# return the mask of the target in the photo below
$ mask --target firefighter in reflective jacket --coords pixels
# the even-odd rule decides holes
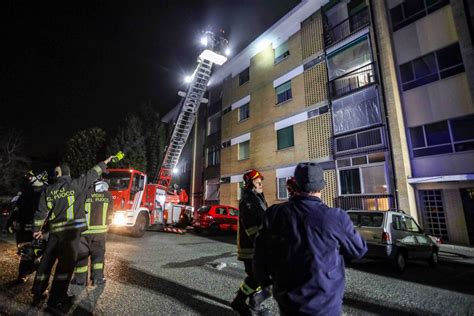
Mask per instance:
[[[32,247],[25,245],[30,245],[33,240],[33,223],[35,211],[37,210],[41,194],[47,184],[47,172],[36,175],[31,171],[25,175],[26,179],[26,183],[22,189],[22,193],[17,200],[16,205],[7,225],[10,231],[15,231],[16,235],[16,240],[20,256],[20,260],[17,283],[22,283],[26,282],[29,275],[35,271],[34,263],[37,258]],[[16,229],[11,229],[13,227]]]
[[[84,211],[85,193],[106,169],[106,165],[110,162],[113,155],[88,171],[86,175],[82,175],[76,179],[71,179],[69,166],[65,163],[55,168],[56,182],[48,187],[40,198],[39,209],[35,214],[34,231],[34,238],[42,238],[42,228],[45,220],[48,220],[49,238],[36,274],[33,286],[33,304],[37,304],[46,297],[46,290],[53,265],[58,261],[55,271],[47,307],[63,311],[71,306],[72,298],[66,294],[74,269],[78,253],[80,233],[88,228]]]
[[[91,279],[93,285],[100,285],[105,282],[104,273],[104,261],[106,237],[107,230],[113,211],[113,203],[112,196],[108,190],[108,183],[102,180],[95,182],[93,188],[88,193],[86,197],[85,208],[88,230],[82,233],[80,242],[78,259],[74,273],[74,278],[70,283],[83,286],[87,284],[87,280],[89,255],[91,259]]]
[[[262,224],[263,215],[268,206],[263,193],[263,175],[256,170],[252,169],[243,174],[244,186],[239,204],[239,216],[237,240],[237,251],[238,259],[244,262],[245,270],[247,276],[240,286],[236,296],[230,305],[231,307],[242,315],[266,315],[269,311],[261,303],[271,295],[269,291],[261,286],[254,276],[252,263],[254,247],[253,245],[255,237]],[[249,297],[249,304],[245,303]]]

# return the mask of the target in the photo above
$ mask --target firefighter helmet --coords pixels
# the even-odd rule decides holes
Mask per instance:
[[[108,183],[102,179],[100,179],[94,182],[94,191],[98,193],[108,191],[109,187]]]
[[[243,176],[244,184],[246,188],[252,188],[253,186],[253,180],[260,178],[262,180],[264,180],[264,178],[262,174],[258,171],[255,169],[250,169],[245,172]]]

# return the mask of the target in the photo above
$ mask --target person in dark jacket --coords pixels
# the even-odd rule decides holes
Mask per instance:
[[[42,228],[45,221],[48,221],[49,238],[36,274],[33,286],[33,305],[38,304],[46,297],[45,293],[48,285],[52,267],[58,261],[55,272],[48,301],[48,308],[65,312],[71,305],[73,297],[68,296],[67,291],[74,269],[77,258],[80,236],[80,232],[87,230],[87,224],[84,209],[85,195],[86,191],[101,174],[106,170],[106,165],[113,159],[113,155],[88,171],[86,175],[83,175],[76,179],[71,179],[69,166],[65,163],[55,168],[56,182],[48,187],[41,196],[38,210],[35,214],[34,233],[34,238],[42,238]]]
[[[74,277],[71,283],[82,286],[87,285],[87,280],[89,257],[91,258],[91,271],[90,278],[93,285],[99,285],[104,284],[105,280],[104,275],[104,265],[106,236],[107,230],[110,223],[113,210],[113,201],[111,193],[108,190],[108,183],[102,180],[97,180],[89,191],[86,197],[85,208],[88,229],[81,234],[78,259],[74,272]]]
[[[17,200],[14,210],[9,220],[7,225],[10,231],[15,231],[15,235],[20,254],[20,260],[17,283],[25,283],[29,275],[33,273],[35,269],[34,263],[37,258],[31,246],[21,246],[30,244],[33,240],[33,225],[34,215],[37,209],[41,195],[47,182],[47,174],[46,172],[36,175],[31,172],[26,175],[25,182],[22,189],[22,193]],[[9,228],[14,227],[14,229]]]
[[[355,229],[349,217],[343,210],[329,207],[322,202],[320,193],[325,184],[322,168],[315,162],[304,162],[298,164],[295,170],[295,178],[298,193],[287,202],[274,205],[265,212],[263,220],[263,226],[256,238],[254,261],[254,268],[257,279],[261,282],[273,282],[273,295],[277,302],[282,315],[340,315],[342,311],[342,302],[345,285],[345,269],[343,257],[352,258],[360,258],[366,253],[367,249],[366,243]]]
[[[268,289],[262,287],[255,277],[252,268],[252,263],[255,237],[262,224],[263,215],[268,206],[263,193],[263,175],[255,169],[252,169],[243,174],[244,186],[239,204],[239,215],[237,239],[237,252],[238,260],[244,261],[245,271],[247,276],[240,286],[236,296],[230,305],[231,307],[242,315],[263,315],[269,312],[261,303],[270,296]],[[249,297],[249,303],[245,302]]]

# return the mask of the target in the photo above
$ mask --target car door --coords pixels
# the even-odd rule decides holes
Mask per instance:
[[[238,220],[239,210],[235,208],[231,207],[228,208],[229,214],[229,223],[231,227],[230,227],[233,231],[237,231],[238,224]]]
[[[417,242],[414,250],[417,258],[429,258],[431,255],[432,242],[431,240],[416,223],[413,218],[407,217],[406,222],[407,230],[412,233],[413,233]]]
[[[228,213],[226,207],[220,206],[216,206],[215,209],[215,217],[216,221],[221,229],[226,229],[228,225],[227,222],[227,215]]]
[[[394,237],[394,241],[397,245],[399,247],[405,248],[407,251],[408,258],[413,258],[417,257],[417,241],[415,235],[407,229],[406,221],[408,217],[404,215],[400,214],[401,215],[396,214],[392,215],[392,230]]]

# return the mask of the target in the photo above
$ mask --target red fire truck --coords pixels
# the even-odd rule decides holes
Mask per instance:
[[[109,191],[113,194],[114,204],[114,216],[111,226],[112,230],[129,230],[133,236],[141,237],[146,229],[151,226],[168,231],[183,233],[184,228],[193,217],[193,208],[187,205],[187,195],[185,191],[175,192],[170,186],[173,172],[176,167],[185,144],[192,129],[195,120],[195,116],[200,104],[205,101],[204,96],[211,74],[213,64],[222,65],[227,59],[224,55],[228,42],[223,36],[217,36],[208,30],[200,41],[206,48],[200,55],[198,59],[198,65],[192,76],[186,93],[180,93],[183,97],[180,110],[172,131],[170,139],[166,148],[162,164],[156,179],[149,180],[145,173],[131,169],[109,169],[109,173],[103,176],[109,183]]]

